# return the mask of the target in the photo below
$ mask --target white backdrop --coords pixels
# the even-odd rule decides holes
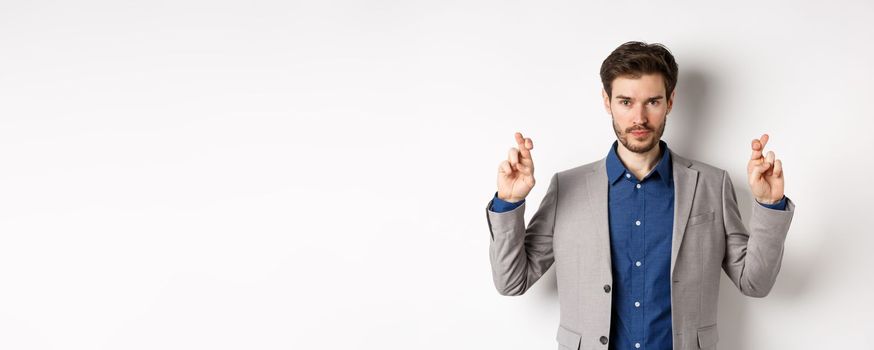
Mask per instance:
[[[786,192],[797,204],[780,276],[767,299],[745,298],[723,276],[719,317],[721,349],[818,349],[867,348],[874,342],[871,202],[872,123],[874,4],[863,1],[673,3],[538,1],[172,1],[0,1],[0,349],[554,349],[558,307],[552,270],[523,297],[501,297],[491,284],[485,205],[495,191],[496,170],[518,130],[533,138],[538,184],[529,197],[530,219],[552,173],[603,158],[615,137],[600,101],[599,64],[615,47],[629,39],[664,43],[675,53],[680,69],[676,103],[663,138],[677,153],[730,170],[745,217],[753,204],[744,173],[751,139],[767,132],[786,173]]]

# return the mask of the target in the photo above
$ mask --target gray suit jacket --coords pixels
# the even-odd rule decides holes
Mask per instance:
[[[495,287],[501,295],[522,295],[551,267],[555,264],[560,311],[560,321],[556,338],[560,349],[606,350],[610,332],[612,275],[608,211],[608,183],[605,158],[554,174],[539,208],[526,228],[524,218],[525,204],[503,214],[490,211],[491,201],[485,209],[491,236],[489,251]],[[745,296],[765,297],[774,284],[781,265],[784,243],[796,205],[787,197],[786,211],[770,209],[754,203],[748,231],[742,221],[731,179],[726,171],[704,163],[684,158],[671,151],[675,197],[671,262],[671,302],[674,349],[716,349],[718,334],[716,326],[720,272],[721,268]]]

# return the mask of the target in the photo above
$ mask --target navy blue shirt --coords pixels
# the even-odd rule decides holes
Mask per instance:
[[[610,349],[672,349],[671,297],[670,272],[674,203],[674,195],[671,158],[664,141],[660,141],[660,161],[642,180],[638,180],[621,162],[616,152],[617,140],[613,145],[606,159],[606,167],[609,185],[609,219],[614,292],[613,296]]]
[[[642,180],[638,180],[621,162],[616,151],[619,142],[615,140],[605,160],[609,186],[609,224],[613,279],[611,338],[609,349],[672,349],[670,265],[673,226],[674,194],[671,157],[665,141],[660,141],[659,163]],[[509,211],[522,204],[524,200],[512,203],[501,200],[495,195],[490,210],[497,212]],[[785,196],[781,201],[772,205],[759,204],[772,209],[785,210]]]

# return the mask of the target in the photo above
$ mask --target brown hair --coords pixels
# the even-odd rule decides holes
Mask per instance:
[[[678,67],[673,56],[665,46],[658,43],[648,44],[636,41],[629,41],[619,46],[603,61],[600,72],[602,83],[609,97],[612,98],[612,83],[615,78],[623,76],[628,76],[632,78],[638,78],[643,74],[660,73],[663,77],[666,93],[665,99],[669,99],[677,83]]]

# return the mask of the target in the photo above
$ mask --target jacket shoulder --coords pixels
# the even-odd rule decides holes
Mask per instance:
[[[556,180],[564,186],[574,187],[584,185],[587,178],[591,176],[597,176],[597,173],[606,174],[605,166],[606,156],[604,158],[585,164],[562,170],[555,173]]]
[[[699,172],[699,176],[709,178],[717,179],[721,180],[726,171],[723,169],[706,162],[694,159],[682,157],[675,154],[671,155],[676,158],[681,164],[685,163],[688,167],[695,170]]]
[[[560,178],[576,177],[577,176],[588,174],[588,173],[600,170],[604,170],[606,157],[597,160],[589,163],[566,169],[557,172],[556,175]]]

